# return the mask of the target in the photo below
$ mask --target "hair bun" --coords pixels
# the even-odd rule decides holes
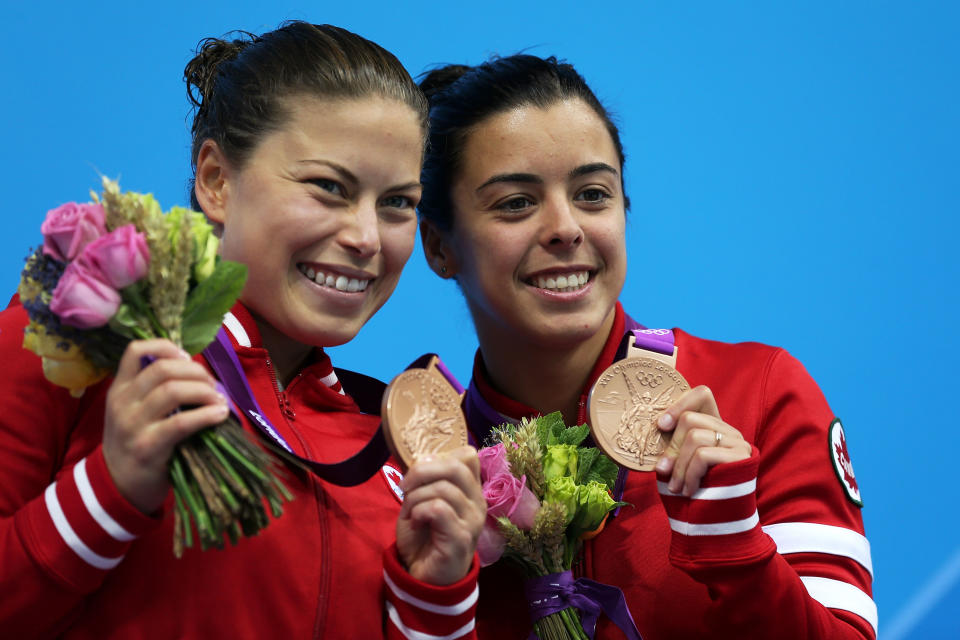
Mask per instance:
[[[186,82],[188,98],[192,104],[198,108],[202,108],[203,103],[208,100],[213,90],[218,70],[225,63],[235,60],[243,49],[252,43],[257,37],[253,34],[242,31],[236,31],[239,37],[233,40],[226,40],[212,37],[201,40],[197,47],[196,55],[186,66],[184,72],[184,78]]]
[[[452,64],[440,67],[425,73],[419,83],[420,88],[431,103],[434,99],[434,97],[443,92],[465,74],[473,69],[470,65]]]

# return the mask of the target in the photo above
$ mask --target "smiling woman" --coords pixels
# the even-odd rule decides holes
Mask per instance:
[[[521,54],[480,65],[437,70],[423,81],[431,103],[431,134],[423,175],[422,230],[427,261],[441,277],[456,279],[471,311],[479,341],[472,382],[463,402],[474,438],[483,444],[496,424],[562,411],[568,425],[590,422],[598,445],[622,464],[614,498],[628,503],[584,547],[574,566],[576,575],[620,588],[642,638],[875,638],[878,613],[870,595],[872,564],[859,510],[861,504],[841,425],[802,366],[784,351],[756,343],[724,344],[697,338],[678,329],[647,329],[629,317],[618,302],[626,271],[623,154],[616,128],[572,65]],[[542,583],[527,583],[509,567],[496,564],[482,571],[478,627],[481,637],[522,637],[529,627],[527,606],[547,616],[542,603],[551,597],[580,609],[596,585],[559,572]],[[596,638],[624,637],[609,618],[596,625]],[[659,279],[642,277],[645,300],[655,300]],[[678,238],[682,222],[669,221]]]
[[[362,469],[349,460],[377,434],[380,384],[357,374],[335,372],[323,348],[349,341],[391,295],[414,244],[426,102],[398,60],[377,45],[338,27],[294,22],[260,36],[205,40],[184,73],[196,111],[193,128],[194,202],[220,229],[222,257],[246,264],[249,276],[238,303],[225,318],[220,343],[230,361],[223,389],[206,366],[165,341],[134,341],[127,350],[115,379],[90,388],[80,401],[44,380],[39,361],[19,346],[27,315],[18,303],[0,314],[0,351],[11,374],[0,430],[0,624],[11,637],[115,638],[238,637],[345,638],[472,637],[477,570],[472,559],[484,515],[476,454],[470,447],[413,465],[399,487],[395,461]],[[344,477],[318,476],[292,466],[287,483],[296,499],[262,532],[221,553],[187,549],[178,562],[169,554],[173,523],[166,467],[175,444],[228,415],[228,397],[241,411],[252,434],[267,434],[314,469],[346,459]]]

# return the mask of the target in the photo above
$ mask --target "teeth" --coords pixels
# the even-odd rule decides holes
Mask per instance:
[[[536,280],[536,286],[542,289],[551,290],[561,292],[574,292],[586,285],[589,280],[589,272],[578,272],[552,277],[548,277],[538,276]]]
[[[344,276],[325,273],[303,265],[299,265],[298,268],[303,274],[318,284],[336,289],[341,291],[352,292],[364,291],[371,280],[366,279],[350,278]]]

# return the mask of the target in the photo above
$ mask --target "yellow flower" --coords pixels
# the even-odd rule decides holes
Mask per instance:
[[[43,288],[35,279],[25,276],[23,276],[18,287],[18,292],[21,301],[28,301],[33,299],[43,293]]]
[[[43,326],[32,323],[25,329],[23,347],[31,351],[41,357],[44,376],[52,383],[69,389],[72,396],[79,397],[83,394],[85,388],[105,378],[110,371],[97,368],[87,359],[77,345],[58,336],[49,334]],[[65,344],[69,346],[65,349],[61,346]]]

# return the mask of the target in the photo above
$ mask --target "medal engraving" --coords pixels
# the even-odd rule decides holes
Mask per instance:
[[[382,411],[382,424],[387,444],[397,461],[404,467],[403,472],[412,465],[417,457],[427,454],[440,454],[467,444],[467,426],[460,407],[460,396],[440,373],[431,365],[424,369],[410,369],[401,373],[390,383],[384,396]]]
[[[605,454],[624,467],[640,471],[653,470],[657,460],[669,444],[671,434],[662,432],[656,424],[660,415],[690,387],[681,374],[668,364],[652,358],[636,357],[616,362],[605,370],[590,391],[588,408],[593,438]]]

